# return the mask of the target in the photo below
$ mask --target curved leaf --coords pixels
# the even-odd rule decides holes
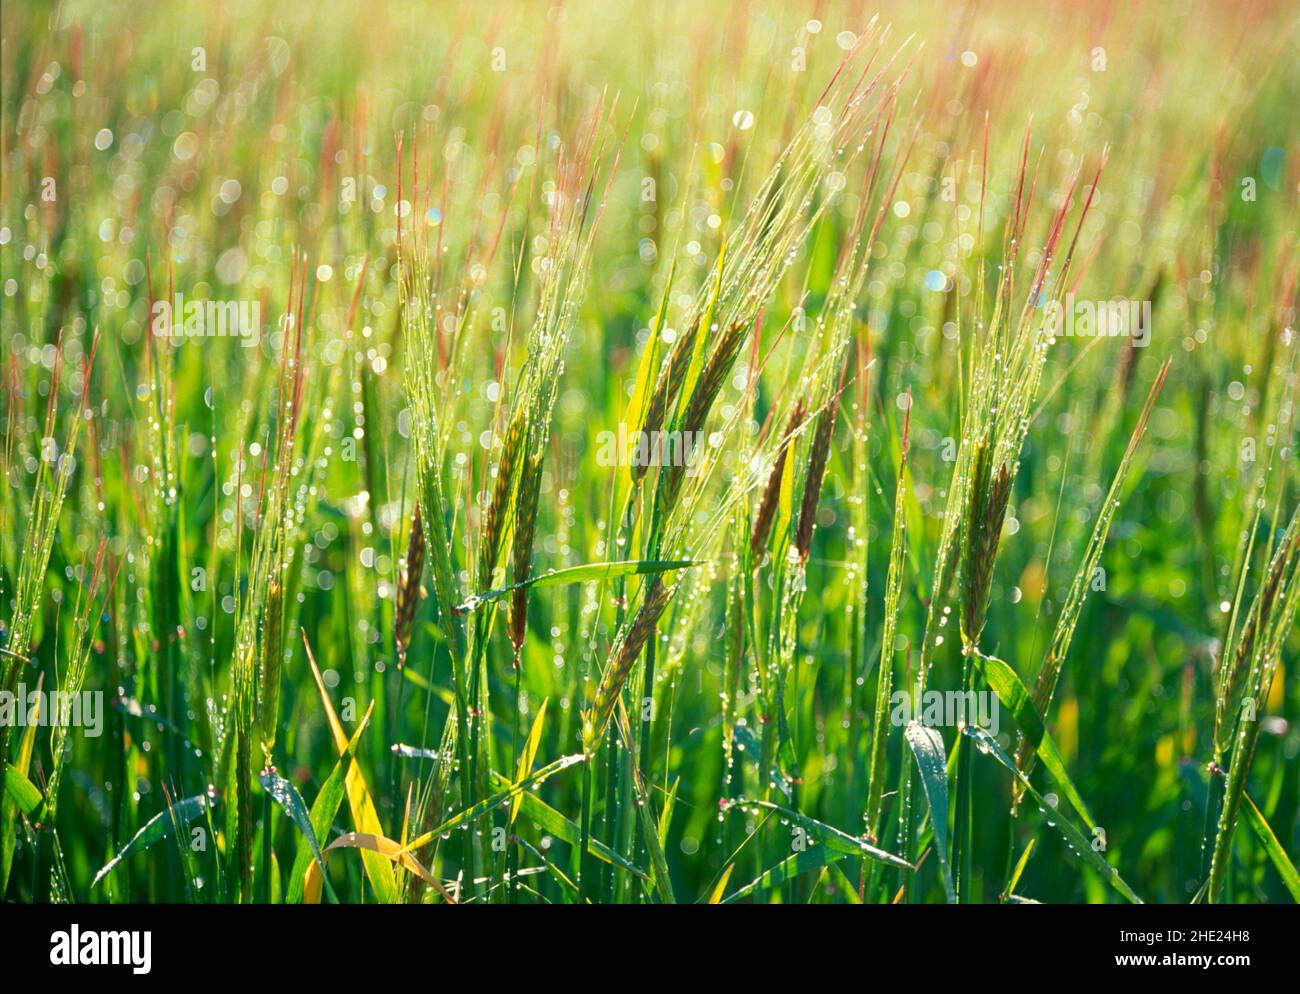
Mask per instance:
[[[1101,876],[1129,901],[1136,904],[1144,903],[1120,876],[1117,869],[1109,864],[1092,846],[1079,829],[1048,802],[1032,785],[1030,781],[1015,765],[995,739],[985,730],[973,725],[965,725],[962,730],[964,734],[973,739],[979,752],[992,756],[1012,774],[1020,785],[1032,796],[1046,817],[1047,823],[1062,835],[1073,852],[1099,872]]]
[[[646,560],[642,561],[618,561],[584,564],[546,572],[524,581],[475,595],[456,608],[458,613],[470,612],[485,604],[496,600],[516,590],[531,587],[544,587],[603,580],[621,576],[640,574],[656,574],[684,569],[702,564],[695,560]]]
[[[349,805],[356,830],[369,834],[382,835],[381,823],[359,763],[353,761],[348,767],[345,777],[345,783]],[[349,741],[334,709],[304,631],[302,636],[311,670],[319,691],[336,748],[341,758],[347,752]],[[387,862],[366,857],[363,852],[363,865],[379,902],[389,904],[397,902],[397,886],[391,867]]]
[[[776,887],[806,872],[826,867],[840,860],[847,858],[848,854],[825,845],[820,845],[792,854],[773,866],[720,902],[724,904],[733,903],[749,895],[757,889]]]
[[[265,770],[258,777],[263,788],[282,808],[303,834],[315,858],[320,861],[322,856],[310,816],[301,795],[293,784],[272,770]]]
[[[1244,797],[1245,804],[1243,808],[1247,820],[1260,840],[1293,900],[1300,904],[1300,875],[1263,815],[1247,793]]]
[[[1066,772],[1063,760],[1052,738],[1045,728],[1032,702],[1031,695],[1012,667],[1001,659],[976,652],[974,656],[975,663],[1003,706],[1010,709],[1025,742],[1037,755],[1054,780],[1090,829],[1096,829],[1096,823],[1082,798]]]
[[[541,800],[536,794],[525,790],[517,796],[522,800],[521,813],[544,832],[572,846],[580,845],[580,830],[577,824]],[[642,880],[650,879],[647,871],[630,862],[593,836],[589,841],[589,852],[602,861],[619,867]],[[491,777],[493,785],[507,791],[513,786],[513,782],[498,772],[492,772]]]
[[[434,887],[448,903],[457,903],[454,898],[444,887],[409,851],[409,847],[405,847],[387,837],[368,833],[357,833],[353,832],[341,836],[326,847],[326,853],[341,848],[359,848],[365,851],[376,853],[414,873],[422,880]]]
[[[571,754],[555,761],[525,779],[513,784],[508,788],[463,810],[438,826],[408,843],[405,849],[412,851],[418,850],[438,836],[447,833],[463,823],[470,822],[512,799],[530,787],[537,785],[555,773],[586,760],[585,754]]]
[[[915,870],[914,866],[905,859],[876,847],[863,840],[810,817],[770,802],[740,798],[728,804],[728,810],[734,808],[742,810],[764,810],[769,811],[814,833],[829,848],[846,855],[870,858],[902,869]]]
[[[209,806],[217,804],[214,791],[182,800],[155,815],[136,834],[95,876],[91,884],[92,889],[110,872],[127,857],[170,837],[174,827],[184,826],[206,812]]]
[[[374,705],[373,700],[351,738],[346,755],[338,760],[313,803],[310,816],[314,835],[317,840],[327,836],[343,800],[346,773],[355,756],[356,746],[369,721]],[[307,845],[305,836],[298,849],[290,876],[286,903],[318,903],[322,878],[323,856]],[[308,898],[314,887],[314,901]]]
[[[6,763],[4,769],[4,793],[13,800],[24,815],[30,815],[43,803],[43,797],[39,789],[21,772],[15,767]]]

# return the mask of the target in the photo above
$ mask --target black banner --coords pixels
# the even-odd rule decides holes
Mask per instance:
[[[1039,970],[1054,980],[1128,974],[1165,977],[1178,984],[1195,975],[1232,978],[1254,970],[1280,976],[1294,964],[1295,909],[1262,906],[812,907],[569,907],[161,906],[127,905],[18,906],[0,905],[0,969],[7,983],[17,977],[103,974],[127,984],[196,979],[236,969],[249,978],[344,981],[375,980],[391,966],[435,969],[443,983],[469,963],[501,982],[514,968],[549,970],[561,957],[605,977],[634,963],[642,976],[728,973],[738,945],[765,944],[764,977],[773,980],[787,968],[806,985],[810,962],[855,970],[864,980],[885,977],[990,982],[1023,978]],[[628,946],[628,928],[635,929],[636,944]]]

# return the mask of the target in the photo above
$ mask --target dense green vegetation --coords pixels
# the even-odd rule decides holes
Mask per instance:
[[[0,619],[1,897],[22,902],[1272,902],[1300,900],[1300,728],[1300,463],[1297,459],[1297,15],[1289,6],[1059,4],[1026,15],[1010,3],[869,8],[852,3],[173,4],[6,2],[0,116]],[[78,725],[50,724],[55,690],[82,707]]]

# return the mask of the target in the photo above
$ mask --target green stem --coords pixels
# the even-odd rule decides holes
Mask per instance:
[[[588,760],[583,765],[582,794],[580,820],[580,833],[578,885],[578,904],[586,904],[594,881],[594,868],[589,855],[591,819],[592,765]]]

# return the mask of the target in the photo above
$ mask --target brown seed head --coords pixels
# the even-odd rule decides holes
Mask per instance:
[[[519,584],[529,580],[532,570],[532,553],[534,542],[543,455],[541,451],[524,457],[516,499],[515,526],[512,554],[513,566],[513,583]],[[509,623],[509,632],[517,665],[525,636],[528,587],[518,587],[512,593]]]
[[[404,665],[412,634],[414,621],[421,598],[421,581],[425,549],[423,526],[418,507],[414,514],[409,537],[404,571],[397,598],[394,625],[399,667]]]
[[[671,595],[671,591],[657,574],[651,581],[644,600],[621,642],[615,645],[610,661],[597,688],[584,728],[584,752],[594,754],[604,736],[619,696],[644,645],[653,634],[659,618]]]

